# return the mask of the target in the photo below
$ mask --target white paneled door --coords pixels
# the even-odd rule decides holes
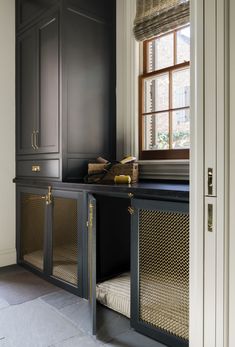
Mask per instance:
[[[225,279],[226,253],[226,227],[225,223],[226,193],[225,185],[226,169],[226,138],[225,134],[227,122],[226,101],[226,92],[227,78],[226,69],[228,28],[227,27],[227,5],[226,0],[204,0],[204,347],[227,347],[226,336],[226,293],[227,287]]]

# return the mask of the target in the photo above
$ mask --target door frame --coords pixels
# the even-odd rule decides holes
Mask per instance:
[[[191,44],[191,140],[190,163],[190,306],[189,347],[203,347],[204,343],[204,319],[204,305],[203,301],[204,297],[204,278],[203,274],[204,270],[204,0],[190,0],[191,20],[191,35],[192,39]]]

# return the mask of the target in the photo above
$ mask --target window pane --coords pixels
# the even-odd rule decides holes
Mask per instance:
[[[185,109],[187,110],[181,110],[175,111],[172,113],[172,117],[173,129],[172,128],[173,134],[173,139],[172,148],[175,149],[186,149],[190,148],[190,114],[189,109]]]
[[[150,115],[144,116],[143,123],[144,146],[143,150],[158,150],[169,149],[169,114],[167,113],[160,113],[162,114],[154,115]]]
[[[144,113],[148,113],[158,111],[167,110],[169,107],[169,77],[168,73],[166,74],[160,75],[156,77],[148,79],[145,79],[144,84]]]
[[[171,34],[165,35],[150,42],[149,41],[148,48],[148,72],[165,68],[173,65],[174,63],[174,36],[172,32]]]
[[[187,69],[177,70],[172,74],[173,86],[173,108],[186,107],[190,105],[190,70],[188,67]]]
[[[189,27],[181,29],[177,33],[177,64],[180,63],[182,63],[186,61],[190,61],[190,27]]]

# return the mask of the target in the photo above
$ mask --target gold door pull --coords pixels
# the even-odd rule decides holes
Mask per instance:
[[[41,170],[40,165],[32,165],[32,172],[40,172]]]
[[[34,145],[36,150],[40,149],[39,148],[38,145],[38,136],[39,132],[40,131],[36,130],[34,132]]]
[[[31,145],[34,151],[35,149],[36,151],[36,148],[34,144],[34,139],[35,131],[33,131],[31,135]]]

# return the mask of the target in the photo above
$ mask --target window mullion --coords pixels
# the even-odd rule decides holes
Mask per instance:
[[[174,31],[174,65],[177,65],[177,31]]]
[[[172,101],[172,73],[173,72],[169,71],[169,149],[172,149],[172,110],[171,112],[173,104]]]

